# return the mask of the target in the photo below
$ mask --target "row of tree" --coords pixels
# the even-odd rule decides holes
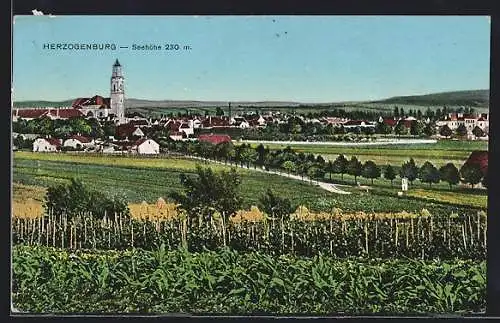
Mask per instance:
[[[106,136],[114,135],[115,128],[113,123],[111,122],[101,124],[96,118],[89,118],[79,117],[67,119],[55,119],[53,120],[48,117],[42,117],[30,120],[22,119],[12,123],[12,128],[13,132],[25,134],[39,134],[45,136],[51,136],[59,138],[65,138],[75,134],[79,134],[96,138]]]
[[[320,155],[298,153],[289,146],[281,150],[271,150],[261,144],[254,148],[248,144],[234,145],[228,142],[215,145],[205,142],[184,142],[182,143],[174,143],[169,146],[169,150],[175,150],[190,155],[194,155],[227,163],[233,163],[248,167],[252,166],[285,171],[289,174],[297,174],[303,177],[307,176],[311,179],[323,180],[328,172],[330,180],[332,180],[332,174],[340,174],[342,180],[345,173],[354,177],[354,182],[359,177],[370,179],[373,185],[373,180],[383,177],[392,182],[398,174],[400,178],[407,178],[412,185],[416,178],[432,187],[432,184],[444,181],[450,185],[450,189],[455,185],[461,182],[474,186],[482,181],[484,186],[487,186],[486,178],[477,164],[467,164],[458,169],[452,162],[438,169],[429,161],[418,167],[412,158],[397,169],[390,165],[380,167],[373,161],[368,160],[364,164],[353,155],[349,161],[344,155],[340,155],[334,160],[326,160]]]
[[[465,125],[464,124],[460,124],[454,131],[447,125],[442,126],[439,130],[439,134],[442,136],[448,138],[455,134],[457,137],[463,137],[467,135],[468,131]],[[476,137],[483,137],[487,134],[478,126],[475,126],[472,131],[472,134]]]

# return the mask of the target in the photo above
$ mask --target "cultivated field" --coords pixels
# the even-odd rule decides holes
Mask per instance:
[[[281,176],[239,168],[244,208],[226,223],[219,216],[203,222],[178,213],[168,193],[183,190],[179,177],[181,173],[194,174],[197,163],[225,171],[229,166],[178,158],[144,158],[15,152],[13,167],[13,301],[17,310],[30,312],[145,313],[294,314],[394,314],[453,313],[460,314],[484,312],[486,304],[486,191],[457,188],[450,191],[444,182],[432,187],[416,182],[406,196],[397,196],[397,179],[393,188],[386,179],[376,179],[367,192],[352,185],[355,179],[345,174],[343,182],[350,195],[331,193],[305,182]],[[128,203],[131,217],[120,214],[111,219],[100,219],[84,212],[75,216],[47,214],[42,205],[47,187],[67,182],[76,177],[93,190],[123,195]],[[450,155],[464,161],[473,149],[484,149],[479,145],[462,149],[453,143],[441,143],[438,151],[421,147],[389,148],[356,148],[355,156],[392,156],[401,164],[412,156],[430,153],[438,160]],[[263,191],[269,187],[279,196],[290,198],[295,210],[288,221],[271,218],[255,207]],[[333,174],[333,182],[341,182],[339,174]],[[368,179],[357,178],[364,186],[370,183]],[[74,290],[82,295],[75,301]]]

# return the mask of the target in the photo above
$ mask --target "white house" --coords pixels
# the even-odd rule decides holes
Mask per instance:
[[[194,135],[194,124],[192,120],[189,120],[188,123],[182,123],[179,128],[180,133],[181,132],[184,132],[187,137]]]
[[[82,136],[76,135],[72,136],[66,140],[64,142],[63,146],[66,147],[71,147],[75,149],[93,147],[94,145],[94,141],[90,138],[89,138]]]
[[[159,154],[159,144],[157,143],[153,140],[144,138],[139,140],[135,142],[131,149],[133,153],[134,152],[135,152],[139,154]]]
[[[54,152],[59,150],[61,145],[61,141],[60,139],[52,138],[37,138],[33,143],[33,152]]]

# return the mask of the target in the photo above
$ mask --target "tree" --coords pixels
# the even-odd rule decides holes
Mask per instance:
[[[408,132],[408,130],[404,124],[404,122],[400,121],[400,123],[399,121],[394,129],[395,134],[400,135],[406,135]]]
[[[418,168],[415,163],[412,157],[409,161],[403,164],[400,170],[400,177],[402,178],[406,178],[411,182],[409,183],[413,184],[413,181],[417,178],[418,174]]]
[[[355,177],[355,182],[357,182],[357,177],[361,175],[363,168],[363,167],[360,161],[354,156],[352,156],[347,166],[347,173]]]
[[[452,185],[458,184],[460,180],[459,172],[458,170],[453,163],[447,163],[447,164],[443,166],[439,169],[440,177],[441,179],[449,184],[450,188],[451,189],[452,189]]]
[[[416,136],[420,136],[423,132],[423,125],[418,121],[413,121],[410,128],[410,134]]]
[[[259,209],[273,218],[277,217],[283,220],[288,220],[290,215],[293,211],[290,200],[289,199],[280,197],[275,194],[272,190],[268,188],[265,194],[261,195],[259,198]]]
[[[301,176],[302,180],[304,177],[304,175],[308,174],[308,171],[309,169],[312,165],[312,163],[305,161],[298,165],[297,170]]]
[[[332,179],[332,173],[333,173],[335,169],[334,166],[334,162],[333,162],[330,160],[329,159],[325,166],[325,171],[329,173],[329,178],[331,182]]]
[[[220,107],[216,107],[216,116],[224,116],[224,112],[222,108]]]
[[[265,158],[265,154],[266,150],[263,144],[261,142],[255,149],[258,155],[257,163],[262,166],[264,163]]]
[[[473,130],[472,129],[472,133],[473,133],[475,137],[482,137],[484,136],[484,132],[479,126],[475,126]]]
[[[398,118],[400,115],[399,109],[396,105],[394,108],[394,112],[393,113],[394,117]]]
[[[196,177],[190,176],[183,173],[180,176],[180,182],[183,187],[183,191],[179,192],[173,191],[168,195],[180,204],[180,208],[186,211],[189,217],[197,217],[200,215],[206,219],[210,219],[216,211],[221,214],[224,220],[235,214],[237,210],[241,208],[242,198],[239,189],[241,178],[234,168],[229,171],[214,172],[211,168],[202,168],[199,164],[196,168]]]
[[[321,166],[324,166],[325,164],[326,163],[324,158],[320,155],[319,154],[316,158],[316,163]]]
[[[467,184],[470,184],[472,188],[477,184],[480,183],[483,176],[479,165],[475,163],[465,163],[460,170],[460,174],[462,178],[462,181]]]
[[[336,126],[334,129],[334,133],[337,134],[345,134],[346,132],[346,131],[343,125],[339,125],[341,126]]]
[[[318,166],[311,166],[307,171],[307,173],[312,183],[312,179],[323,179],[325,174],[325,172],[323,168]]]
[[[363,129],[363,133],[366,135],[370,136],[374,134],[375,134],[375,128],[373,127],[364,127]]]
[[[441,127],[439,131],[440,135],[447,138],[451,136],[452,135],[452,131],[449,127],[448,125],[445,125]]]
[[[224,160],[226,164],[229,157],[230,154],[229,153],[233,148],[233,144],[230,142],[226,142],[216,145],[215,150],[216,148],[216,153],[217,159],[224,159]]]
[[[455,131],[456,135],[460,137],[465,137],[463,136],[467,135],[467,129],[465,125],[464,124],[460,124]]]
[[[79,133],[83,135],[90,135],[92,131],[92,128],[88,123],[86,119],[79,117],[78,118],[74,118],[69,120],[69,124],[72,128],[74,132],[75,133]]]
[[[432,184],[433,183],[439,183],[440,179],[440,173],[434,165],[428,161],[426,161],[421,167],[418,175],[420,180],[424,183],[428,183],[430,188]]]
[[[243,148],[240,154],[240,160],[242,164],[246,164],[247,169],[248,168],[250,167],[250,163],[255,163],[255,160],[256,162],[258,156],[257,152],[253,149],[246,147],[244,148]]]
[[[348,161],[345,157],[345,156],[341,154],[336,159],[333,164],[334,173],[338,173],[341,174],[341,178],[343,181],[343,176],[347,171]]]
[[[431,122],[430,122],[425,126],[423,131],[426,136],[432,136],[436,134],[436,129],[435,125]]]
[[[368,162],[367,160],[363,166],[362,172],[362,176],[366,178],[371,179],[371,183],[373,186],[373,181],[375,178],[379,178],[381,175],[381,171],[379,167],[373,161],[369,160]]]
[[[116,125],[113,123],[106,123],[103,127],[103,135],[107,137],[114,136],[116,132]]]
[[[375,131],[376,133],[383,134],[390,134],[392,131],[392,127],[387,124],[383,122],[379,122],[376,124]]]
[[[391,182],[391,188],[393,184],[393,182],[394,178],[395,180],[396,174],[394,168],[390,165],[389,165],[385,168],[384,177],[384,178],[390,180]]]
[[[110,219],[114,218],[115,213],[120,213],[125,215],[129,215],[127,205],[124,199],[119,196],[109,197],[98,191],[89,190],[79,179],[72,178],[69,184],[62,184],[48,188],[45,198],[45,207],[48,213],[50,212],[56,216],[60,216],[64,215],[70,218],[74,217],[80,214],[85,215],[90,211],[91,215],[97,218],[101,218],[107,215]]]
[[[292,172],[295,171],[296,166],[294,162],[289,160],[287,160],[282,164],[282,168],[286,170],[288,174],[289,176],[291,171]]]

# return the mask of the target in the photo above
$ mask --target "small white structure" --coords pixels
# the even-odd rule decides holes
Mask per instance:
[[[135,152],[139,154],[150,154],[148,155],[155,154],[159,154],[159,144],[157,143],[153,140],[144,138],[139,140],[135,142],[131,149],[133,153],[134,152]]]
[[[137,127],[135,131],[131,134],[133,135],[131,136],[144,137],[144,134],[142,130],[138,127]]]
[[[93,147],[94,143],[92,139],[82,136],[75,135],[73,136],[64,141],[63,147],[71,147],[75,149]]]
[[[404,192],[408,190],[408,179],[406,178],[402,178],[402,191]]]
[[[33,143],[33,152],[53,152],[58,151],[61,145],[61,141],[60,139],[52,138],[37,138]]]

